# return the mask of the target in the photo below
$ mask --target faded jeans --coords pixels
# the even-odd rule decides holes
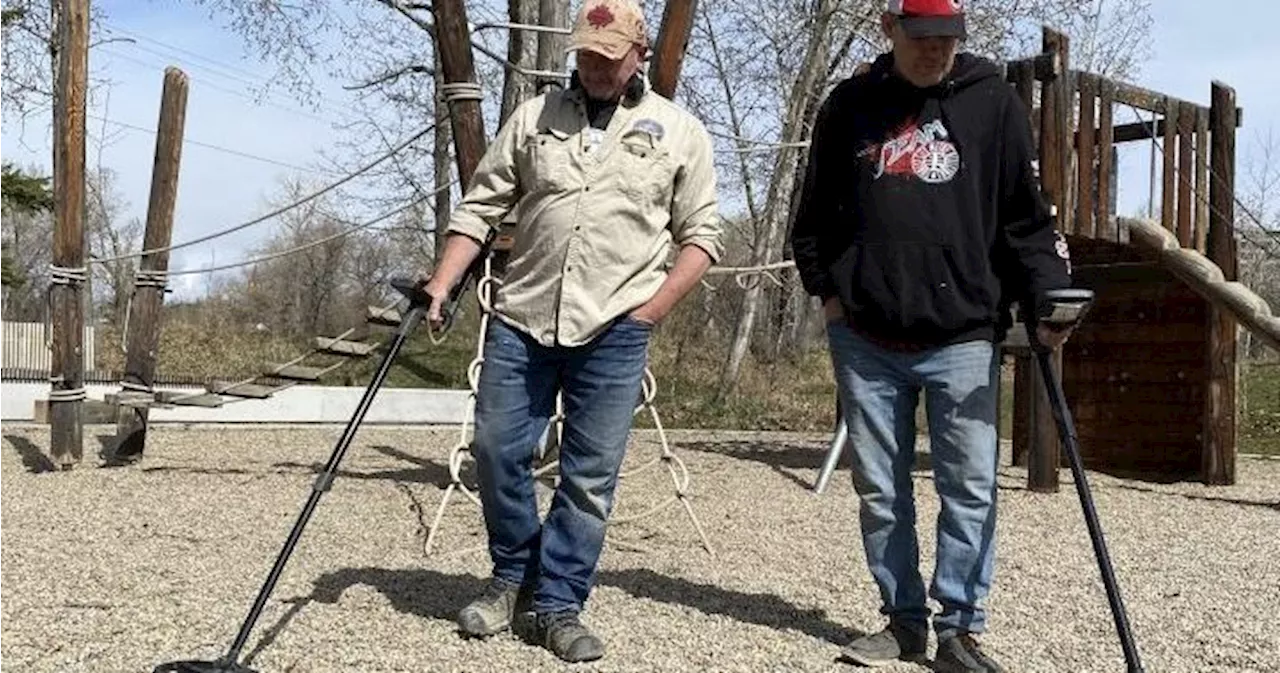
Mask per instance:
[[[651,326],[625,316],[610,325],[602,335],[580,347],[546,347],[495,318],[489,323],[478,387],[474,448],[494,576],[514,585],[537,580],[533,608],[538,612],[581,611],[593,585],[619,471],[641,391]],[[552,416],[557,392],[561,392],[565,417],[559,460],[560,481],[545,523],[539,519],[532,470],[535,449]]]
[[[897,620],[925,623],[930,617],[920,571],[912,474],[916,434],[915,412],[921,390],[925,395],[934,483],[942,506],[937,521],[936,567],[928,594],[942,606],[932,623],[940,637],[985,631],[985,610],[981,606],[992,584],[996,516],[997,422],[999,360],[990,341],[971,341],[919,352],[906,353],[889,350],[867,341],[841,322],[828,322],[828,336],[853,456],[853,482],[860,499],[860,524],[868,567],[879,588],[883,614]]]

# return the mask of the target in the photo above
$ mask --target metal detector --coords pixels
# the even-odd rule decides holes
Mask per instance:
[[[1025,320],[1029,342],[1039,364],[1039,368],[1046,387],[1052,412],[1067,455],[1093,547],[1127,665],[1128,673],[1142,673],[1143,669],[1131,630],[1098,518],[1078,446],[1078,437],[1061,382],[1052,364],[1052,351],[1039,342],[1036,333],[1036,322],[1046,323],[1055,329],[1078,325],[1094,300],[1094,293],[1087,289],[1063,289],[1047,292],[1045,301],[1036,307],[1036,320]]]
[[[238,662],[244,647],[305,527],[315,510],[322,495],[330,489],[338,468],[377,392],[384,382],[393,362],[409,336],[419,325],[430,306],[430,299],[418,280],[409,278],[392,278],[389,283],[409,301],[409,306],[376,372],[364,393],[324,469],[314,483],[311,493],[231,646],[225,655],[217,661],[178,661],[161,664],[152,673],[257,673]],[[440,331],[447,330],[452,323],[453,315],[467,287],[483,267],[493,237],[483,246],[479,255],[452,291],[441,308],[445,322]]]

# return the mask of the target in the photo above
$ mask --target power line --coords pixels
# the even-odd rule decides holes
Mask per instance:
[[[188,59],[204,62],[198,68],[215,75],[265,90],[270,89],[273,83],[270,79],[262,79],[260,73],[256,73],[223,60],[218,59],[129,30],[106,22],[104,24],[108,31],[152,44],[169,53],[162,53],[135,43],[131,45],[135,48],[165,58],[174,58],[174,54],[185,55]],[[320,97],[318,101],[321,107],[326,107],[333,113],[361,115],[360,111],[349,105],[329,97]]]
[[[306,117],[314,120],[330,124],[337,125],[336,120],[319,116],[301,109],[288,107],[278,103],[268,98],[258,99],[246,93],[208,81],[201,81],[199,87],[207,87],[230,94],[258,105],[267,105],[294,115]],[[105,48],[99,50],[113,57],[127,61],[149,68],[155,67],[156,64]]]
[[[248,221],[199,238],[165,247],[151,249],[104,259],[92,259],[93,263],[101,264],[176,250],[212,240],[244,229],[275,217],[287,211],[305,204],[331,191],[368,171],[435,129],[435,123],[433,123],[367,164],[318,190],[291,203]]]
[[[168,272],[168,276],[192,275],[226,270],[241,267],[254,265],[298,253],[355,233],[368,228],[407,210],[425,201],[429,201],[442,191],[452,188],[455,180],[443,185],[430,193],[413,200],[408,203],[369,220],[332,235],[282,251],[234,263],[207,268]]]
[[[331,172],[308,168],[261,156],[215,144],[200,141],[189,138],[184,138],[182,143],[217,151],[236,156],[299,171],[321,175],[332,174]],[[156,130],[112,119],[91,114],[86,114],[87,118],[124,128],[145,133],[152,135],[156,135]]]

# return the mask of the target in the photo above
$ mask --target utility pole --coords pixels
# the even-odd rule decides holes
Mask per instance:
[[[654,91],[669,99],[673,99],[683,60],[691,33],[697,4],[696,0],[667,0],[665,6],[661,25],[655,46],[650,72],[650,78]]]
[[[474,171],[484,152],[486,145],[481,107],[483,92],[476,80],[474,62],[464,0],[439,0],[432,3],[432,12],[435,19],[436,35],[444,81],[442,92],[450,110],[459,180],[464,191],[469,184]]]
[[[183,71],[170,66],[165,72],[146,224],[142,250],[164,249],[170,246],[180,166],[189,80]],[[161,314],[167,278],[169,252],[166,250],[141,257],[137,274],[132,305],[126,327],[128,339],[125,370],[121,385],[126,389],[153,395],[161,328]],[[104,457],[110,463],[140,458],[145,448],[148,406],[122,406],[118,414],[116,439]]]
[[[62,469],[70,469],[82,460],[83,452],[84,350],[84,315],[81,291],[89,273],[85,265],[84,227],[85,200],[85,125],[88,58],[88,0],[60,0],[57,80],[55,91],[54,183],[55,191],[53,249],[50,273],[51,333],[51,389],[49,395],[51,427],[51,451],[53,462]]]

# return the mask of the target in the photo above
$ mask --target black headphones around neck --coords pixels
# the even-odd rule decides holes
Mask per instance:
[[[628,81],[624,89],[623,94],[624,100],[630,103],[636,103],[642,98],[645,92],[645,84],[641,75],[637,72]],[[575,69],[571,74],[569,85],[570,90],[575,89],[585,92],[581,84],[578,71]]]

